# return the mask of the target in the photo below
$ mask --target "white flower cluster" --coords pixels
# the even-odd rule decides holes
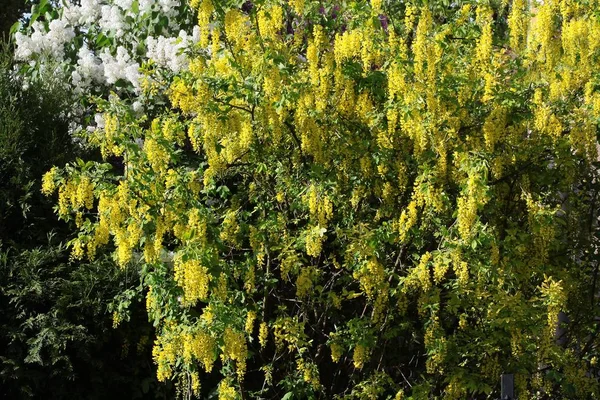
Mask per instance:
[[[150,36],[146,39],[147,57],[152,60],[158,65],[169,69],[174,73],[179,73],[182,69],[186,69],[188,65],[188,59],[184,51],[199,40],[200,32],[198,27],[196,26],[191,36],[181,29],[177,38],[168,38],[161,35],[157,38]]]
[[[116,56],[112,56],[108,49],[104,50],[100,57],[104,65],[104,75],[108,84],[111,85],[115,83],[119,80],[125,80],[131,82],[135,90],[139,90],[139,84],[140,76],[139,69],[140,65],[132,59],[129,53],[123,46],[118,47]]]
[[[97,23],[100,14],[101,6],[100,2],[93,0],[81,0],[79,6],[75,5],[70,2],[66,2],[63,10],[63,14],[62,18],[74,26],[79,25],[85,26]]]
[[[131,9],[133,4],[133,0],[115,0],[114,3],[115,5],[119,7],[123,10],[127,10]]]
[[[15,56],[17,60],[28,61],[34,54],[44,54],[56,59],[62,59],[64,55],[64,47],[66,43],[71,41],[75,36],[74,29],[62,20],[54,20],[49,23],[48,29],[46,32],[44,25],[39,22],[35,22],[32,27],[33,31],[30,37],[18,32],[15,36],[16,49]]]
[[[125,35],[126,31],[129,27],[125,20],[123,10],[119,7],[115,5],[104,5],[101,9],[100,27],[102,27],[102,30],[106,32],[114,32],[114,36],[117,38],[121,38]]]
[[[187,6],[187,0],[139,0],[134,4],[134,0],[64,0],[59,9],[60,17],[49,22],[47,26],[39,22],[34,23],[28,33],[16,33],[15,38],[17,60],[30,63],[34,67],[43,68],[48,61],[63,65],[69,76],[75,93],[81,94],[91,92],[104,93],[119,81],[127,83],[135,95],[140,92],[140,65],[152,59],[157,65],[176,73],[187,67],[188,63],[185,50],[198,40],[198,28],[189,33],[181,30],[182,25],[190,25],[191,13],[181,13]],[[169,24],[163,28],[158,37],[153,36],[155,27],[148,20],[151,14],[157,10],[163,18],[167,17]],[[139,50],[144,48],[139,42],[145,42],[146,54],[140,54]],[[82,40],[75,40],[75,31],[80,35]],[[98,42],[103,36],[106,40]]]
[[[104,65],[102,64],[102,60],[95,56],[95,54],[85,45],[79,49],[78,54],[77,66],[71,75],[72,82],[77,93],[81,93],[84,87],[88,87],[93,84],[101,84],[105,82],[104,71]]]

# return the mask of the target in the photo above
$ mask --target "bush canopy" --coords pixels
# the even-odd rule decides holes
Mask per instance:
[[[598,0],[494,1],[430,1],[192,0],[163,20],[160,9],[146,13],[172,32],[172,21],[197,21],[194,39],[175,53],[184,61],[175,68],[164,63],[145,39],[114,28],[103,41],[64,41],[66,50],[85,45],[98,65],[140,63],[134,80],[125,74],[108,94],[111,82],[99,79],[92,99],[81,94],[101,116],[97,125],[79,132],[82,143],[101,152],[102,161],[82,160],[47,172],[42,183],[45,193],[57,193],[58,216],[76,223],[79,235],[71,244],[73,258],[93,257],[102,246],[112,250],[121,267],[139,261],[148,314],[158,330],[153,352],[159,380],[175,380],[184,396],[218,393],[219,399],[257,398],[474,399],[498,395],[500,373],[514,373],[518,398],[597,398],[598,311],[597,140],[600,106],[600,6]],[[149,2],[116,0],[110,7],[140,9]],[[57,7],[54,16],[62,19],[69,8]],[[81,67],[65,58],[67,72]],[[73,31],[73,38],[86,36],[86,31]]]

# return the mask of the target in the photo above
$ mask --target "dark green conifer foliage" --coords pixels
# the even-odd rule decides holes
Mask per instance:
[[[148,322],[143,304],[132,293],[140,281],[132,269],[120,270],[109,257],[99,255],[98,261],[82,263],[70,260],[65,244],[70,238],[68,225],[57,220],[52,209],[52,201],[40,193],[40,177],[51,165],[62,165],[82,154],[81,147],[74,143],[69,133],[68,95],[59,84],[48,76],[24,89],[23,82],[14,80],[10,50],[7,45],[0,45],[0,399],[47,399],[168,398],[170,388],[157,384],[150,352],[153,327]],[[112,304],[116,297],[130,306],[130,320],[113,329]]]

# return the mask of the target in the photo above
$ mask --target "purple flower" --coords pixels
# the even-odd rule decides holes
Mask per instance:
[[[378,17],[382,27],[387,32],[389,21],[387,16],[382,14],[381,13]]]
[[[243,12],[248,13],[250,13],[254,6],[252,2],[253,1],[245,1],[242,6],[241,8]]]
[[[338,12],[340,9],[339,5],[335,5],[332,9],[332,11],[330,15],[331,19],[336,19],[338,15]],[[319,9],[319,13],[322,15],[325,15],[325,9],[322,5]]]
[[[333,8],[333,13],[332,11],[331,17],[332,19],[336,19],[338,15],[338,12],[340,9],[339,5],[335,5]]]

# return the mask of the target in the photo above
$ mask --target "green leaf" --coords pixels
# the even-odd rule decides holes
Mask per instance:
[[[13,35],[18,31],[19,31],[21,27],[21,23],[22,22],[18,21],[11,26],[10,30],[10,34]]]

